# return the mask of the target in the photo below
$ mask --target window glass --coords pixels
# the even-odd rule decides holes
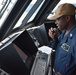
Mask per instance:
[[[71,3],[76,6],[76,0],[60,0],[60,1],[57,5],[53,10],[49,16],[48,17],[52,16],[52,15],[55,11],[58,6],[63,3]]]
[[[0,13],[1,11],[7,0],[0,0]]]
[[[36,15],[43,4],[45,0],[43,0],[43,1],[40,5],[35,12],[28,21],[29,22],[33,20]]]
[[[38,2],[38,0],[32,0],[31,2],[17,23],[14,28],[16,28],[19,27],[22,23],[25,17],[25,19],[29,12],[30,12],[31,9],[34,10],[34,9],[31,8]],[[27,22],[27,23],[32,21],[37,14],[41,7],[42,7],[43,3],[45,2],[45,0],[42,0],[42,1],[36,10],[35,11]],[[40,1],[40,0],[39,0]],[[35,7],[34,8],[35,8]]]
[[[14,28],[16,28],[20,26],[21,25],[23,20],[28,13],[36,2],[38,0],[32,0],[31,2],[21,17],[17,23]]]
[[[0,0],[0,27],[1,27],[3,23],[6,19],[14,6],[17,1],[18,0]]]

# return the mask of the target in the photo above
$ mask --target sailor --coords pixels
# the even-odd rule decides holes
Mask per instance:
[[[50,28],[49,31],[49,35],[52,39],[54,43],[54,47],[56,51],[55,60],[54,67],[53,72],[54,70],[53,74],[56,75],[76,75],[76,24],[75,15],[76,11],[75,13],[76,9],[75,6],[69,3],[63,3],[65,4],[61,4],[56,10],[54,14],[54,15],[47,19],[54,20],[55,20],[55,24],[57,25],[59,30],[61,30],[62,33],[58,36],[57,35],[56,29],[55,31],[54,28]]]

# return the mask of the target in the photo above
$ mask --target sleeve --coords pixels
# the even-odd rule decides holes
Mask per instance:
[[[55,41],[51,40],[50,41],[50,47],[54,49],[55,51],[57,46],[57,45],[59,41],[58,42],[58,38],[56,38]]]
[[[57,45],[59,42],[62,36],[62,32],[59,30],[58,29],[59,33],[58,37],[55,38],[55,40],[54,42],[51,38],[50,43],[50,47],[54,49],[55,51],[57,47]]]

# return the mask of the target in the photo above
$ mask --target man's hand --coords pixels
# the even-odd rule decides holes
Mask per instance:
[[[58,33],[56,28],[52,28],[52,27],[49,29],[49,33],[48,33],[51,38],[55,41],[56,36],[57,38]]]

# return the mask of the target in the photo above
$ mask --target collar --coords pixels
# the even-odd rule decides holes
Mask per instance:
[[[63,30],[61,35],[59,36],[58,37],[59,41],[63,39],[64,38],[68,39],[66,38],[68,38],[72,39],[74,36],[76,32],[76,25],[74,25],[74,26],[66,36],[64,37],[64,34],[66,30]]]
[[[69,38],[69,43],[71,38],[72,39],[76,33],[76,25],[71,29],[71,31],[64,37],[65,30],[62,33],[59,39],[60,42],[59,44],[60,46],[62,43],[67,42]],[[61,39],[62,41],[60,41]],[[64,38],[64,39],[63,38]],[[63,40],[62,39],[63,39]]]
[[[67,37],[72,39],[74,36],[76,32],[76,25],[74,25],[74,26],[68,34]]]

